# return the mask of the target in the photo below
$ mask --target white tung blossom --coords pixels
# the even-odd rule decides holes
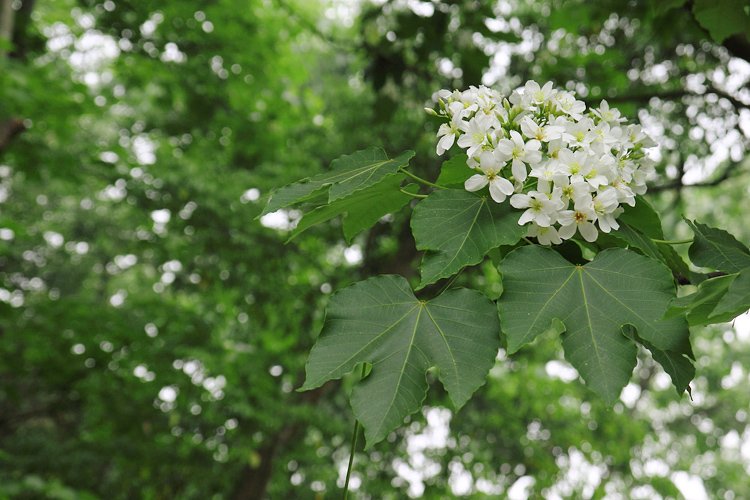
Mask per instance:
[[[463,91],[439,90],[440,114],[446,121],[438,130],[437,154],[441,155],[456,145],[468,154],[467,167],[475,172],[465,181],[465,189],[474,192],[488,187],[490,196],[496,203],[504,203],[509,197],[511,206],[523,211],[518,224],[528,226],[528,235],[544,245],[558,244],[579,234],[586,241],[595,241],[600,231],[608,233],[619,228],[616,218],[623,212],[622,204],[635,206],[636,196],[646,193],[646,181],[654,172],[653,162],[646,156],[644,149],[655,146],[654,141],[644,133],[639,125],[626,123],[620,112],[603,100],[598,107],[589,109],[570,92],[556,89],[550,81],[543,85],[530,81],[506,97],[484,86],[470,88]]]

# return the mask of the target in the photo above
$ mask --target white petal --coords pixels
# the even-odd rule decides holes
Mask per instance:
[[[530,151],[538,151],[541,147],[541,142],[535,139],[532,139],[526,143],[524,148],[527,152]]]
[[[558,232],[554,227],[550,227],[548,232],[547,233],[547,238],[551,243],[556,244],[561,244],[562,240],[558,233]]]
[[[551,224],[550,216],[544,213],[539,213],[538,215],[537,213],[535,220],[539,226],[544,227],[549,227]]]
[[[467,191],[473,192],[477,191],[481,189],[487,185],[489,181],[485,175],[476,174],[472,176],[466,180],[464,186]]]
[[[571,210],[562,210],[558,215],[558,221],[561,225],[565,226],[574,224],[574,216],[575,212]]]
[[[524,212],[519,219],[518,224],[520,225],[524,225],[534,220],[534,212],[530,209]]]
[[[495,157],[492,152],[488,151],[482,151],[479,157],[480,164],[481,168],[485,173],[494,172],[497,170],[497,162]]]
[[[572,238],[576,231],[577,225],[574,223],[567,225],[563,226],[558,230],[558,234],[561,239],[566,240]]]
[[[518,146],[523,147],[524,143],[522,136],[516,131],[511,129],[510,133],[511,139],[514,144]]]
[[[492,188],[492,185],[496,185],[498,190],[504,194],[508,196],[514,194],[514,187],[512,183],[508,180],[502,177],[495,177],[491,183],[490,183]]]
[[[509,139],[501,139],[498,143],[495,150],[499,151],[505,155],[508,156],[512,155],[512,152],[514,147],[513,142]]]
[[[530,196],[523,194],[514,194],[510,200],[510,204],[515,208],[521,209],[529,207],[529,202]]]
[[[525,165],[522,161],[518,159],[514,159],[512,165],[512,173],[515,179],[522,182],[526,180],[527,176],[527,171]]]
[[[580,233],[586,241],[591,242],[595,241],[598,236],[598,232],[594,224],[587,221],[579,224],[579,231]]]
[[[452,147],[454,143],[455,137],[454,133],[450,133],[444,136],[438,141],[437,150],[437,155],[441,155]]]
[[[495,202],[500,203],[504,202],[507,197],[507,195],[501,191],[498,187],[496,182],[490,182],[489,190],[491,197]]]

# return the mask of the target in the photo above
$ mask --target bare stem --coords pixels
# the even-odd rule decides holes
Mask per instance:
[[[359,421],[355,419],[355,423],[352,436],[351,443],[351,447],[344,487],[343,498],[345,500],[348,498],[349,486],[351,475],[353,468],[354,457],[359,433]],[[361,379],[364,378],[366,371],[366,365],[363,363],[361,375]]]
[[[435,188],[440,189],[446,189],[446,187],[434,183],[420,177],[410,172],[404,168],[401,168],[400,171],[409,177],[418,182],[424,185]]]
[[[693,241],[692,239],[680,240],[668,240],[652,239],[653,242],[658,243],[671,245],[675,245],[692,243]]]

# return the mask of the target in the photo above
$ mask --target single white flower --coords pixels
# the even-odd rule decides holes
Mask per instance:
[[[531,80],[526,82],[523,95],[531,104],[542,105],[552,99],[557,92],[553,87],[553,83],[549,80],[541,89],[537,82]]]
[[[558,92],[553,101],[559,111],[569,116],[575,120],[580,120],[586,107],[584,102],[576,100],[572,93],[566,92]]]
[[[608,233],[613,229],[618,229],[619,225],[615,219],[624,210],[619,207],[617,193],[615,189],[610,188],[598,194],[593,200],[592,207],[596,216],[599,227],[603,232]]]
[[[556,221],[558,211],[564,207],[562,200],[553,198],[546,194],[536,191],[532,191],[527,194],[514,194],[509,201],[514,208],[523,209],[528,209],[519,217],[518,225],[524,225],[532,221],[542,227],[548,227]]]
[[[527,233],[527,237],[536,237],[539,244],[547,246],[554,244],[561,244],[563,240],[560,237],[557,230],[554,226],[542,227],[532,222]]]
[[[463,148],[467,148],[467,155],[470,157],[474,156],[482,147],[488,143],[488,133],[492,124],[491,118],[483,114],[478,114],[467,122],[463,121],[459,123],[459,127],[465,133],[458,138],[458,145]]]
[[[437,156],[440,156],[452,147],[456,138],[461,134],[460,124],[463,120],[462,119],[463,113],[455,113],[448,123],[441,124],[438,130],[437,137],[439,138],[436,149]]]
[[[514,190],[513,184],[507,179],[500,175],[500,171],[506,160],[497,157],[497,155],[489,151],[484,151],[480,156],[480,162],[479,169],[483,172],[480,174],[476,174],[466,180],[464,186],[467,191],[474,192],[479,190],[489,185],[490,196],[496,203],[502,203],[508,196],[513,194]]]
[[[524,142],[523,137],[516,130],[510,130],[510,139],[503,139],[499,141],[496,147],[498,150],[506,154],[512,158],[512,173],[515,179],[522,182],[527,178],[527,172],[525,164],[535,165],[541,161],[541,144],[538,140],[534,139]]]
[[[621,114],[619,110],[615,108],[610,108],[608,103],[606,100],[602,100],[599,107],[591,110],[594,115],[600,118],[603,122],[607,122],[611,123],[613,122],[617,123],[625,121],[625,117],[621,117]]]
[[[562,225],[558,231],[559,236],[564,240],[568,240],[574,236],[578,231],[584,239],[589,242],[595,241],[598,236],[598,231],[593,223],[596,219],[596,215],[594,211],[591,203],[585,202],[582,198],[576,201],[573,211],[569,210],[561,211],[558,217],[558,222]]]
[[[527,116],[521,120],[521,130],[525,136],[531,139],[535,139],[541,142],[547,142],[561,138],[565,131],[565,127],[553,124],[541,125],[537,124],[531,117]]]
[[[591,131],[594,126],[593,120],[587,117],[575,122],[569,122],[566,131],[569,137],[568,144],[572,147],[589,148],[591,143],[595,141],[597,137]]]

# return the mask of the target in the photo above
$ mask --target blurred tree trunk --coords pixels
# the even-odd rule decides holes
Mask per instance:
[[[0,39],[2,44],[8,43],[12,43],[13,38],[14,18],[14,11],[12,7],[12,0],[0,0]],[[4,58],[6,54],[6,51],[4,47],[0,46],[0,58]]]

